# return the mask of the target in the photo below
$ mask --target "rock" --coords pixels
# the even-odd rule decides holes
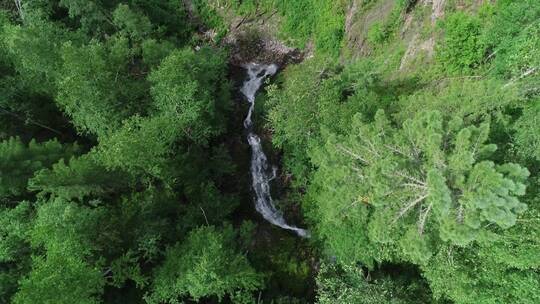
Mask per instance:
[[[289,47],[275,38],[266,36],[255,29],[251,29],[247,31],[237,32],[232,32],[224,39],[224,43],[231,49],[230,63],[234,65],[241,65],[249,62],[266,63],[264,64],[274,63],[281,66],[291,63],[298,63],[304,58],[304,54],[299,49]]]

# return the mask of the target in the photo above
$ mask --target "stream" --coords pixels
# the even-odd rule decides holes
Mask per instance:
[[[282,214],[275,206],[271,196],[270,181],[276,177],[276,167],[269,169],[267,158],[261,146],[261,140],[258,135],[253,132],[253,125],[252,116],[255,104],[255,96],[257,92],[262,85],[265,78],[274,75],[277,71],[278,67],[274,64],[266,65],[262,64],[250,63],[243,66],[247,71],[247,78],[244,82],[240,90],[250,104],[247,115],[244,121],[244,126],[248,133],[247,139],[252,151],[250,171],[251,171],[252,185],[255,195],[255,207],[258,213],[262,215],[264,219],[272,224],[285,229],[293,231],[301,237],[309,237],[309,231],[287,224]]]

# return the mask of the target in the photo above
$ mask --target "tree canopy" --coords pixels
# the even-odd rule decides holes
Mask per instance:
[[[181,303],[288,304],[403,304],[422,303],[445,304],[540,303],[540,2],[535,0],[459,1],[364,0],[18,0],[0,2],[0,303],[29,304],[177,304]],[[269,223],[256,212],[250,172],[250,147],[245,136],[256,132],[266,155],[269,192],[286,221],[310,230],[305,239]],[[249,106],[239,89],[246,76],[242,66],[254,58],[263,63],[279,63],[278,74],[266,78],[257,95],[252,118],[257,123],[247,130],[241,125]]]

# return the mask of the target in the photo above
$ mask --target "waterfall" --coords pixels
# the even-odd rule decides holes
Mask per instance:
[[[247,70],[248,78],[244,83],[240,91],[246,98],[250,105],[247,115],[244,121],[244,126],[248,132],[247,139],[252,151],[251,166],[252,186],[255,193],[255,208],[268,222],[279,227],[293,231],[302,237],[309,237],[309,231],[293,226],[287,224],[281,212],[274,205],[270,192],[270,181],[276,176],[275,167],[270,171],[268,167],[268,163],[267,158],[263,151],[260,138],[253,132],[253,123],[251,118],[255,104],[255,96],[258,90],[261,86],[265,78],[274,74],[278,71],[276,64],[267,65],[251,63],[243,66]]]

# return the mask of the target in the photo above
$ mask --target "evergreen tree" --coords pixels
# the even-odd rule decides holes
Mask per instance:
[[[459,118],[445,119],[439,112],[424,112],[404,122],[401,128],[395,129],[382,112],[378,112],[374,123],[365,125],[358,116],[347,139],[342,141],[331,138],[320,156],[333,155],[338,162],[323,160],[321,167],[332,166],[322,172],[330,175],[335,182],[330,183],[321,174],[322,192],[335,191],[332,184],[346,192],[333,199],[322,197],[318,202],[322,209],[317,215],[324,219],[328,217],[331,224],[337,216],[368,222],[368,233],[361,233],[372,242],[383,244],[389,243],[399,244],[398,252],[413,262],[421,264],[428,262],[436,244],[443,242],[464,246],[475,240],[490,238],[494,230],[485,228],[493,224],[505,230],[514,225],[517,217],[527,206],[517,199],[525,193],[525,180],[529,173],[525,168],[513,163],[497,165],[488,159],[497,147],[488,143],[489,124],[465,126]],[[335,233],[331,226],[325,229],[325,233]],[[333,205],[334,211],[327,209]]]
[[[104,167],[99,165],[94,159],[94,155],[90,153],[77,158],[71,158],[67,164],[64,158],[49,169],[44,169],[35,173],[34,177],[29,180],[27,188],[31,191],[39,191],[41,195],[45,194],[49,194],[55,197],[59,197],[70,200],[77,199],[81,201],[85,198],[94,198],[101,197],[126,189],[130,180],[128,175],[113,171],[107,171]]]
[[[38,170],[49,167],[60,159],[71,157],[78,149],[76,145],[63,145],[55,140],[39,143],[33,140],[26,145],[18,138],[11,138],[0,143],[0,197],[19,196],[25,194],[28,181],[33,175]]]
[[[32,225],[32,215],[31,204],[27,201],[18,203],[14,208],[0,208],[0,301],[4,303],[9,303],[9,300],[16,291],[18,286],[18,281],[29,271],[30,265],[30,246],[28,240]]]

